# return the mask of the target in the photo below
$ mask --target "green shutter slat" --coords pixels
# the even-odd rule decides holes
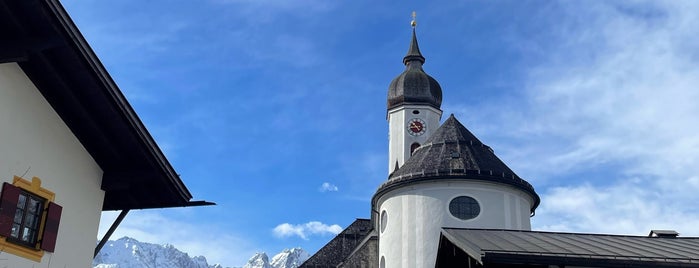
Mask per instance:
[[[56,243],[59,225],[62,211],[62,207],[52,202],[49,202],[47,213],[46,222],[44,228],[43,235],[42,233],[41,249],[50,252],[54,252]]]
[[[5,182],[2,188],[2,195],[0,198],[0,236],[8,237],[10,234],[13,222],[14,215],[17,209],[17,205],[20,193],[20,189],[12,184]]]

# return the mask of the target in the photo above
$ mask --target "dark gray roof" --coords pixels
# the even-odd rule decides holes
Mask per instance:
[[[334,267],[343,262],[368,235],[372,233],[373,227],[370,219],[357,219],[350,225],[302,264],[299,268],[319,268]]]
[[[530,194],[534,201],[532,208],[532,213],[538,205],[540,200],[532,185],[518,176],[494,154],[493,150],[479,140],[455,118],[453,113],[421,147],[417,148],[413,155],[396,171],[389,176],[389,180],[380,187],[375,196],[379,193],[404,184],[427,180],[478,180],[502,183],[514,186]]]
[[[389,110],[404,104],[425,104],[430,105],[438,109],[441,107],[442,97],[441,87],[435,79],[425,73],[421,65],[426,61],[420,52],[415,32],[415,29],[413,29],[411,44],[407,54],[403,60],[406,67],[405,71],[392,80],[388,90],[387,107]]]
[[[58,0],[24,0],[20,1],[0,1],[0,32],[3,36],[0,46],[0,63],[16,62],[97,163],[103,172],[101,189],[105,191],[103,210],[118,210],[207,205],[212,203],[201,201],[189,201],[193,197],[134,111]]]
[[[699,237],[662,238],[642,236],[632,236],[597,234],[567,233],[507,230],[443,228],[442,233],[442,240],[453,244],[481,264],[494,263],[517,263],[563,265],[579,265],[605,267],[699,267]],[[440,242],[440,249],[446,245]]]

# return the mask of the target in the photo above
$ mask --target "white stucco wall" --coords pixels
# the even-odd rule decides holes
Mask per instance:
[[[442,111],[430,106],[422,105],[404,105],[388,111],[389,133],[389,142],[388,175],[395,170],[396,161],[401,167],[410,156],[410,146],[415,142],[422,145],[440,125]],[[409,134],[407,130],[408,122],[414,118],[421,118],[426,124],[426,132],[419,136],[413,136]],[[414,109],[420,112],[418,114],[413,114]]]
[[[386,267],[434,267],[438,248],[440,234],[442,227],[467,228],[485,228],[530,230],[530,208],[533,201],[530,196],[520,190],[508,185],[476,181],[464,180],[462,181],[436,181],[420,183],[396,189],[382,195],[377,201],[379,215],[386,211],[388,218],[385,230],[379,234],[379,256],[386,257]],[[462,220],[455,217],[449,212],[449,204],[452,199],[459,196],[469,196],[477,200],[482,211],[476,218],[468,220]]]
[[[46,252],[40,264],[5,252],[0,252],[0,267],[29,268],[54,267],[90,267],[95,246],[104,194],[100,188],[102,171],[77,139],[28,78],[17,64],[13,63],[0,64],[0,182],[12,182],[13,176],[21,176],[28,180],[35,176],[42,180],[42,187],[55,192],[55,202],[63,207],[55,253]]]

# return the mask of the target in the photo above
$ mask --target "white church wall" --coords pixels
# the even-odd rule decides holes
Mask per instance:
[[[526,194],[518,189],[507,185],[478,181],[464,180],[460,181],[433,181],[421,183],[417,183],[391,191],[382,195],[378,200],[377,206],[380,216],[385,210],[387,217],[386,224],[383,232],[379,228],[379,257],[385,257],[386,267],[434,267],[435,263],[441,229],[445,227],[462,228],[484,228],[530,230],[530,210],[533,200]],[[462,220],[452,215],[449,211],[449,204],[452,199],[459,196],[468,196],[474,198],[480,204],[480,214],[471,220]]]
[[[34,177],[40,177],[42,187],[55,193],[55,202],[63,207],[57,239],[55,253],[45,252],[40,263],[0,251],[0,267],[29,268],[54,267],[90,267],[95,246],[104,194],[100,188],[102,175],[102,171],[82,145],[16,63],[0,64],[0,182],[12,182],[14,176],[20,176],[30,181]]]

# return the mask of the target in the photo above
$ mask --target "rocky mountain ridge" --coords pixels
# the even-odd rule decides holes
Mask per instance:
[[[167,244],[163,245],[141,242],[135,239],[127,237],[108,241],[93,261],[93,268],[195,268],[236,268],[234,267],[225,267],[219,264],[210,265],[204,256],[197,256],[191,257],[186,253],[179,250],[172,245]],[[296,268],[311,256],[307,252],[300,248],[293,248],[291,249],[286,249],[275,255],[270,260],[265,252],[257,253],[250,258],[243,268]]]

